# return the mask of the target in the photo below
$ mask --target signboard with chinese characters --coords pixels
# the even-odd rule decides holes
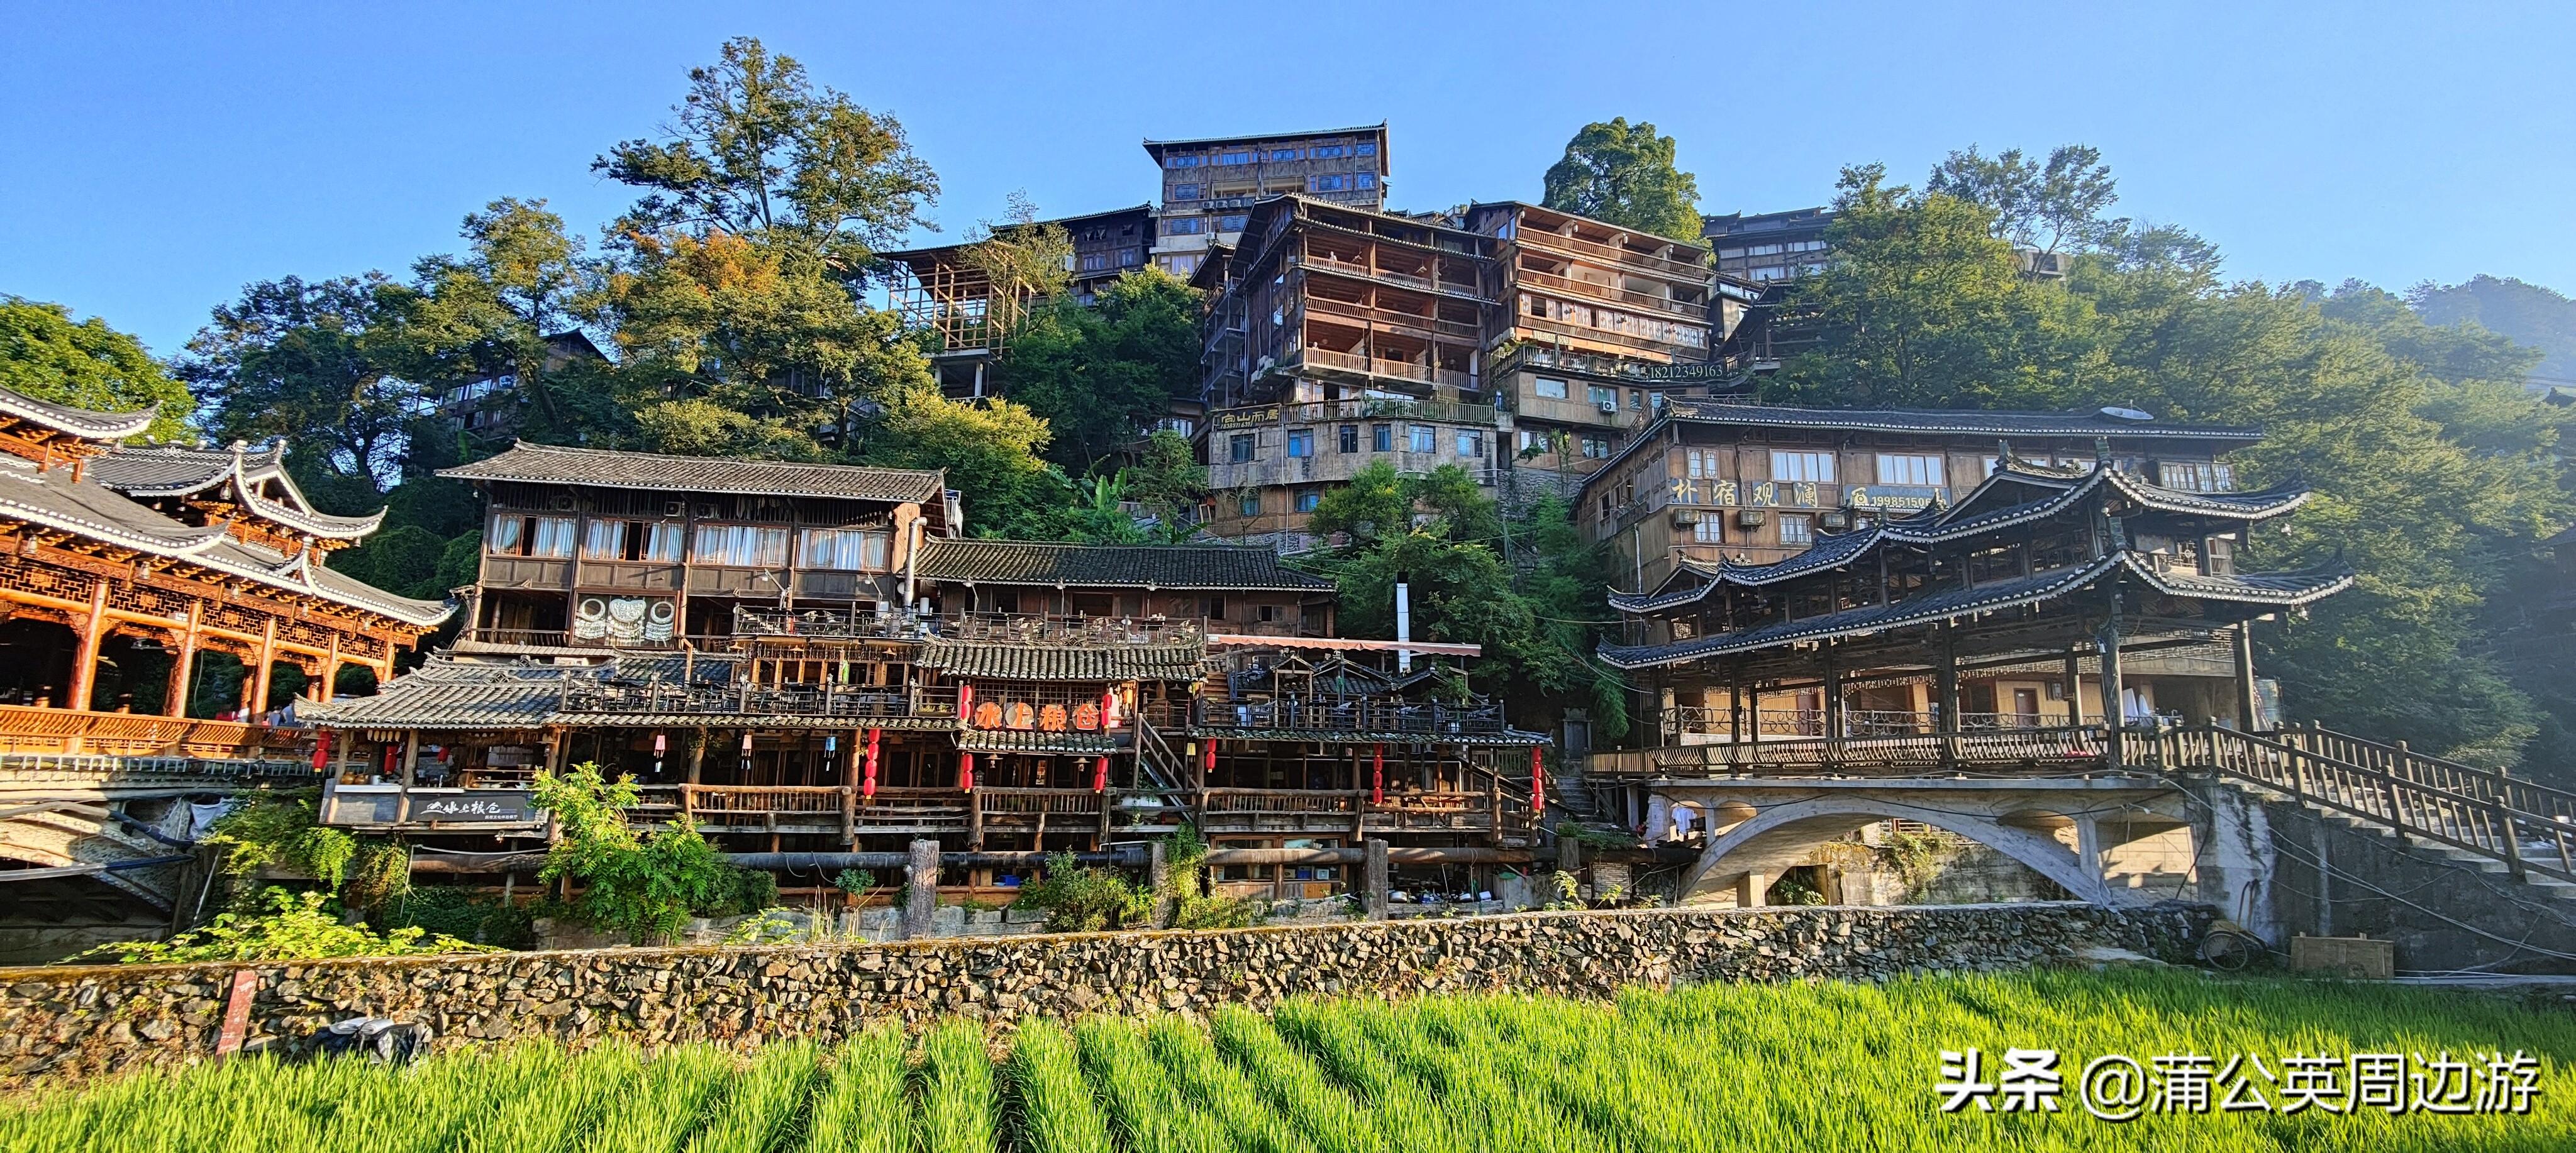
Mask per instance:
[[[475,789],[449,792],[414,792],[411,797],[410,818],[422,822],[531,823],[539,819],[530,792],[518,790],[491,790]]]
[[[1221,428],[1245,427],[1276,423],[1280,418],[1280,409],[1276,405],[1263,408],[1225,410],[1215,414],[1214,423]]]
[[[1906,511],[1920,510],[1947,499],[1946,489],[1934,486],[1883,485],[1866,485],[1847,488],[1845,503],[1849,508]]]
[[[1753,484],[1745,491],[1745,507],[1769,507],[1818,508],[1819,488],[1817,481],[1781,482],[1777,481],[1761,481]]]
[[[1685,477],[1673,479],[1669,486],[1672,505],[1701,505],[1734,506],[1739,503],[1738,482],[1731,480],[1707,479]]]

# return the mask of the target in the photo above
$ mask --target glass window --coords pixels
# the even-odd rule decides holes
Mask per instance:
[[[1300,160],[1302,156],[1301,150],[1293,148],[1271,150],[1267,159],[1273,162],[1287,162]]]
[[[1352,424],[1338,426],[1338,450],[1343,453],[1355,453],[1359,451],[1359,426]]]
[[[1362,172],[1354,175],[1354,182],[1356,187],[1364,189],[1376,187],[1377,181],[1375,174]]]
[[[1371,449],[1376,452],[1392,452],[1392,426],[1388,424],[1374,424],[1371,430]]]
[[[1705,514],[1693,525],[1693,538],[1698,543],[1723,543],[1723,518],[1713,514]]]
[[[516,514],[494,513],[489,533],[486,550],[497,555],[521,555],[524,546],[526,517]]]
[[[1162,235],[1193,235],[1203,232],[1204,218],[1191,216],[1165,217],[1161,223]]]
[[[1217,164],[1228,166],[1251,164],[1253,160],[1253,153],[1249,150],[1234,150],[1220,153],[1217,158]]]
[[[1981,478],[1992,477],[2000,466],[2000,457],[1990,455],[1981,457]]]
[[[574,556],[575,519],[568,517],[537,516],[511,519],[524,521],[513,534],[512,546],[506,550],[496,546],[494,551],[507,551],[534,558],[564,559]]]
[[[1287,455],[1292,458],[1310,457],[1314,455],[1314,438],[1312,429],[1291,429],[1287,435]]]
[[[1351,154],[1348,146],[1336,144],[1314,146],[1311,150],[1311,155],[1317,159],[1340,158]]]
[[[1629,406],[1630,410],[1642,411],[1646,406],[1646,392],[1642,389],[1629,389]]]
[[[1456,455],[1469,458],[1480,458],[1482,454],[1481,445],[1481,433],[1473,430],[1458,430],[1455,436]]]
[[[1611,454],[1611,442],[1605,438],[1585,437],[1581,441],[1582,456],[1594,459],[1607,459]]]
[[[1187,155],[1168,155],[1165,159],[1166,168],[1189,168],[1202,166],[1205,162],[1205,155],[1195,154]]]
[[[787,563],[788,533],[787,528],[746,525],[714,525],[702,524],[697,527],[690,555],[693,563],[741,567],[782,567]]]
[[[1587,387],[1587,398],[1596,407],[1606,407],[1615,411],[1618,405],[1618,389],[1601,385],[1592,385]]]
[[[889,568],[890,533],[878,530],[846,529],[807,529],[802,531],[799,552],[799,565],[804,568],[841,571],[883,571]]]
[[[1192,200],[1199,199],[1202,185],[1194,183],[1184,183],[1173,186],[1172,199],[1177,200]]]
[[[1229,439],[1229,461],[1237,463],[1248,462],[1254,460],[1255,440],[1254,434],[1232,434]]]
[[[2160,467],[2160,482],[2164,487],[2193,492],[2226,492],[2234,489],[2232,464],[2217,462],[2161,462]]]
[[[1437,429],[1427,425],[1412,425],[1408,427],[1409,437],[1409,451],[1417,453],[1432,453],[1437,451]]]
[[[1352,186],[1352,178],[1348,175],[1320,175],[1310,176],[1308,180],[1309,190],[1319,192],[1349,190]]]
[[[1567,382],[1561,379],[1543,378],[1536,378],[1533,384],[1535,395],[1542,398],[1565,399],[1569,396]]]
[[[1240,495],[1237,503],[1239,515],[1246,518],[1258,517],[1261,513],[1262,504],[1261,495],[1258,491],[1248,491]]]
[[[1807,452],[1774,450],[1771,454],[1773,481],[1810,481],[1830,484],[1835,481],[1834,458],[1830,452]]]
[[[1229,214],[1219,218],[1217,231],[1222,232],[1242,232],[1246,226],[1248,219],[1248,214]]]
[[[1719,479],[1720,450],[1694,448],[1685,451],[1687,474],[1692,479]]]
[[[1944,462],[1942,456],[1931,454],[1901,454],[1881,453],[1876,455],[1876,482],[1884,485],[1941,486],[1946,485]]]
[[[1802,514],[1784,514],[1778,518],[1780,543],[1785,546],[1793,545],[1802,546],[1811,544],[1813,539],[1813,527],[1811,518]]]
[[[1372,156],[1377,153],[1377,146],[1375,142],[1361,142],[1354,146],[1355,155]]]
[[[1295,500],[1295,510],[1300,513],[1311,513],[1319,506],[1321,491],[1310,489],[1297,492]]]

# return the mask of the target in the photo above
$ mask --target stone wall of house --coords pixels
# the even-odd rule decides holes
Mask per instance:
[[[829,1042],[889,1017],[913,1026],[950,1014],[1002,1021],[1103,1012],[1200,1011],[1228,1003],[1264,1007],[1294,994],[1389,996],[1491,989],[1601,998],[1625,986],[1812,977],[1874,979],[1921,971],[2014,968],[2067,960],[2087,947],[2109,945],[2181,960],[2212,916],[2204,906],[2111,909],[2069,902],[1923,908],[1824,907],[1553,912],[1222,930],[1039,935],[768,948],[683,947],[312,962],[0,970],[0,1087],[200,1060],[215,1052],[233,973],[257,970],[246,1049],[291,1051],[327,1022],[364,1014],[432,1024],[440,1047],[542,1036],[578,1045],[624,1036],[647,1046],[697,1041],[745,1046],[792,1035]]]

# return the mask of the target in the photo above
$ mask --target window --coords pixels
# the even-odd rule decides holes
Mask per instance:
[[[1255,518],[1261,515],[1262,507],[1261,493],[1254,491],[1248,491],[1240,495],[1237,503],[1239,516],[1246,518]]]
[[[1349,146],[1337,144],[1317,145],[1311,149],[1311,156],[1316,159],[1340,158],[1352,154]]]
[[[1377,152],[1377,146],[1375,142],[1360,142],[1354,146],[1355,155],[1366,156],[1374,156]]]
[[[1879,484],[1941,487],[1946,484],[1944,462],[1942,456],[1927,454],[1901,454],[1881,453],[1876,455],[1876,479]]]
[[[1536,378],[1533,384],[1535,395],[1542,398],[1557,399],[1567,399],[1569,394],[1567,382],[1560,379]]]
[[[494,516],[487,550],[498,555],[511,555],[545,559],[566,559],[574,556],[575,522],[573,518],[502,513]]]
[[[1408,427],[1409,439],[1409,451],[1416,453],[1433,453],[1437,451],[1437,428],[1426,425],[1412,425]]]
[[[787,562],[788,530],[782,527],[767,527],[748,525],[701,525],[697,527],[690,558],[693,563],[740,567],[783,567]]]
[[[1320,490],[1309,489],[1296,493],[1294,507],[1296,512],[1303,513],[1310,513],[1315,511],[1319,504],[1321,494]]]
[[[1357,173],[1354,178],[1355,186],[1362,189],[1374,188],[1377,184],[1377,178],[1374,173]]]
[[[1165,157],[1165,166],[1170,169],[1191,168],[1203,166],[1206,159],[1204,155],[1196,154],[1187,155],[1169,155]]]
[[[1314,438],[1312,429],[1292,429],[1287,434],[1287,455],[1292,458],[1310,457],[1314,455]]]
[[[1253,162],[1254,153],[1248,149],[1227,151],[1218,154],[1216,163],[1222,166],[1233,166],[1249,164]]]
[[[1174,186],[1170,198],[1174,200],[1195,200],[1200,198],[1202,185],[1195,183],[1183,183]]]
[[[799,566],[804,568],[843,571],[884,571],[890,567],[890,533],[878,530],[844,529],[805,529],[801,534]]]
[[[1696,543],[1715,544],[1723,543],[1723,517],[1713,514],[1705,514],[1693,525],[1693,538]]]
[[[1374,424],[1371,430],[1371,447],[1374,452],[1392,452],[1392,426],[1388,424]]]
[[[1482,443],[1481,432],[1472,430],[1458,430],[1455,436],[1456,455],[1468,458],[1482,458]]]
[[[2234,490],[2232,464],[2220,462],[2161,462],[2160,467],[2160,483],[2165,487],[2192,492],[2225,492]]]
[[[584,559],[639,561],[668,563],[678,561],[683,530],[681,524],[661,522],[594,521],[586,527],[581,551]]]
[[[1642,412],[1646,406],[1646,392],[1642,389],[1629,389],[1629,409]]]
[[[1827,452],[1807,452],[1774,450],[1771,454],[1772,480],[1785,482],[1804,481],[1831,483],[1835,480],[1834,459],[1832,454]]]
[[[1354,187],[1351,175],[1336,174],[1334,175],[1317,175],[1308,177],[1308,190],[1316,192],[1345,191]]]
[[[1338,427],[1338,450],[1343,453],[1355,453],[1359,451],[1359,426],[1352,424],[1345,424]]]
[[[1082,254],[1079,259],[1080,271],[1089,272],[1104,271],[1110,267],[1110,259],[1109,254],[1097,252]]]
[[[1252,433],[1234,434],[1229,437],[1228,456],[1229,461],[1235,463],[1249,462],[1255,459],[1255,437]]]
[[[1589,385],[1587,389],[1587,397],[1590,403],[1597,407],[1603,407],[1615,411],[1618,406],[1618,389],[1601,385]]]
[[[1611,454],[1611,443],[1607,438],[1585,437],[1581,439],[1581,450],[1584,457],[1594,459],[1607,459]]]
[[[1813,543],[1812,518],[1802,514],[1784,514],[1778,518],[1780,543],[1785,546],[1804,546]]]
[[[1989,478],[1993,476],[2000,466],[2000,457],[1990,455],[1981,457],[1981,478]]]
[[[1269,152],[1268,159],[1272,162],[1293,162],[1302,158],[1302,150],[1293,148],[1275,149]]]
[[[1548,440],[1538,431],[1530,429],[1517,430],[1517,451],[1525,454],[1534,452],[1543,453],[1547,451]]]
[[[1219,218],[1217,232],[1240,232],[1245,229],[1248,219],[1248,214],[1227,214]]]
[[[1165,217],[1160,225],[1164,236],[1201,234],[1205,220],[1199,217]]]

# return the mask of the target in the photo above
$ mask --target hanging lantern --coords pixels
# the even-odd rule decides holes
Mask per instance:
[[[1118,727],[1119,709],[1115,687],[1103,690],[1100,713],[1102,726],[1105,729]]]
[[[313,757],[313,769],[318,773],[326,770],[332,744],[333,731],[327,728],[317,730],[316,742]]]
[[[971,684],[961,682],[958,687],[958,717],[962,719],[972,716],[974,695]]]
[[[974,787],[974,772],[975,758],[972,753],[962,753],[960,757],[958,787],[962,790],[971,791]]]
[[[742,736],[740,748],[742,756],[747,759],[752,755],[753,747],[753,739],[750,731],[745,731]]]
[[[1384,798],[1383,745],[1373,745],[1371,757],[1371,797],[1370,802],[1372,806],[1383,805]]]
[[[1101,755],[1096,760],[1093,785],[1094,792],[1105,794],[1108,788],[1110,759],[1107,755]]]
[[[661,759],[665,756],[667,738],[665,734],[655,733],[653,740],[653,752],[656,759]]]
[[[1203,773],[1212,773],[1215,767],[1217,758],[1217,741],[1210,739],[1202,749],[1202,758],[1201,765]]]
[[[383,766],[382,775],[388,778],[393,777],[396,771],[397,748],[394,744],[388,743],[383,747]]]
[[[867,732],[864,754],[861,794],[863,798],[872,799],[877,786],[881,730],[872,727]]]
[[[1545,794],[1543,757],[1540,747],[1533,745],[1530,752],[1530,772],[1533,816],[1540,817],[1544,815],[1546,804]]]

